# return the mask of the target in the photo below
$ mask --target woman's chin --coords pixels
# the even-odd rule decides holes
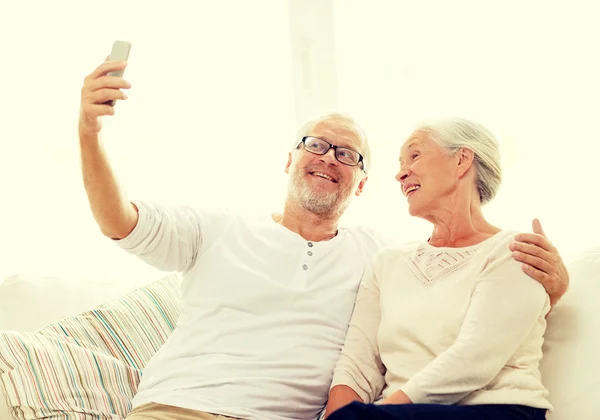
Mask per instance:
[[[417,205],[417,203],[413,202],[409,202],[408,207],[409,216],[414,217],[424,218],[425,214],[428,213],[429,208],[426,206],[421,205]]]
[[[409,204],[408,209],[409,215],[413,217],[417,217],[419,213],[417,207],[413,205]]]

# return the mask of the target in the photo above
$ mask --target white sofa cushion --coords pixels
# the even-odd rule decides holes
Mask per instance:
[[[19,274],[9,277],[0,284],[0,330],[33,331],[65,318],[90,309],[164,277],[164,273],[159,273],[154,277],[119,279],[111,281],[94,281],[69,277],[43,277],[25,274]]]
[[[600,397],[600,248],[586,251],[576,260],[569,264],[570,288],[548,317],[548,327],[545,335],[544,356],[540,366],[543,382],[549,391],[549,398],[554,407],[554,412],[547,415],[548,420],[598,420],[600,416],[598,409]]]
[[[136,391],[142,368],[164,342],[174,327],[179,313],[179,275],[170,275],[158,281],[94,309],[51,325],[35,332],[0,331],[0,392],[8,404],[15,418],[26,419],[52,418],[57,419],[84,418],[111,419],[123,418],[131,408],[131,400]]]

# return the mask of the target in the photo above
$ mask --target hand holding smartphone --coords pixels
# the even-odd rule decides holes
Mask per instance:
[[[126,41],[116,40],[113,44],[111,52],[109,57],[109,61],[127,61],[131,47],[131,43]],[[116,71],[108,73],[108,76],[122,77],[124,73],[124,69],[122,70]],[[113,106],[115,105],[115,100],[111,100],[104,103]]]

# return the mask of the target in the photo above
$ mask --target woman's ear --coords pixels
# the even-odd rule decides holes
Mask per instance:
[[[457,167],[459,177],[464,176],[473,164],[475,157],[474,152],[470,149],[462,147],[457,153],[458,158]]]

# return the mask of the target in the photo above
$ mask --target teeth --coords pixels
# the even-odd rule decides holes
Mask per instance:
[[[420,188],[420,186],[419,185],[415,185],[410,187],[406,190],[406,194],[410,193],[411,192]]]
[[[333,182],[333,178],[323,173],[319,172],[314,172],[313,174],[317,176],[319,176]]]

